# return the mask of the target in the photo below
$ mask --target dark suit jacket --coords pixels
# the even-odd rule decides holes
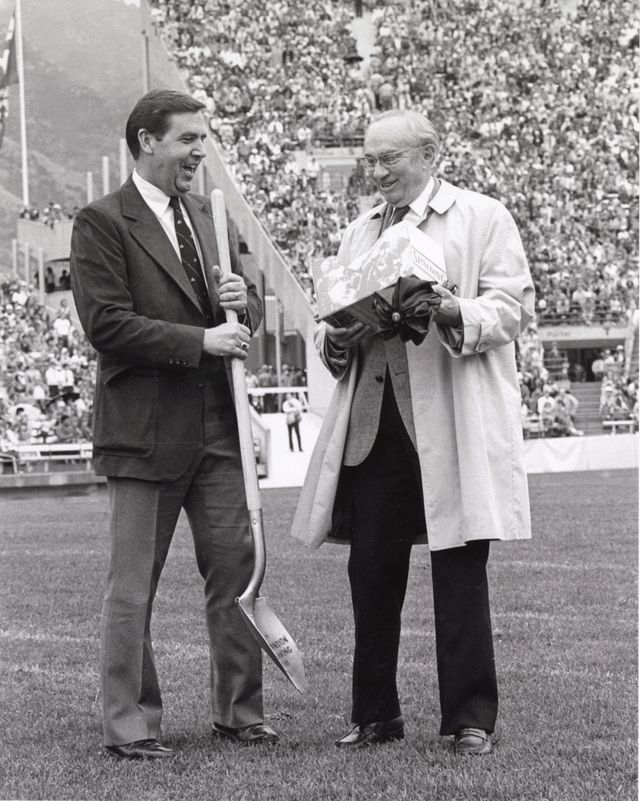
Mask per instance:
[[[93,437],[95,470],[98,474],[160,481],[178,478],[203,448],[203,408],[205,394],[217,391],[228,401],[231,381],[228,360],[205,355],[202,350],[205,317],[179,259],[161,225],[130,179],[118,190],[85,207],[75,219],[71,245],[71,280],[75,302],[84,331],[99,355],[95,397]],[[182,198],[197,236],[205,264],[219,264],[211,209],[205,198],[189,194]],[[247,325],[254,332],[261,321],[262,307],[254,285],[245,278],[248,289]],[[230,225],[230,251],[233,272],[242,274],[237,242]],[[214,304],[216,324],[224,322],[224,311]]]

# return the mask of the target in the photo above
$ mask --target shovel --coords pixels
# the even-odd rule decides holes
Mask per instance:
[[[267,602],[259,593],[266,567],[266,554],[258,479],[256,470],[253,438],[244,366],[242,359],[232,358],[231,362],[235,408],[237,419],[244,483],[255,557],[253,572],[246,590],[236,600],[244,620],[263,649],[299,692],[304,693],[306,686],[304,666],[300,652],[294,641]],[[211,202],[221,269],[223,276],[231,272],[226,212],[223,192],[214,189],[211,193]],[[204,266],[210,293],[215,282],[212,266]],[[237,322],[236,311],[226,310],[226,322]]]

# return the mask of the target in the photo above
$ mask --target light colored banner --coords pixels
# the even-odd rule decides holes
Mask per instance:
[[[574,471],[637,468],[639,463],[638,454],[639,434],[627,434],[526,440],[525,445],[525,458],[527,473],[567,472]]]

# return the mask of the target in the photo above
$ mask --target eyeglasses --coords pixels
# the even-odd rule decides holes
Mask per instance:
[[[406,154],[417,148],[415,147],[409,148],[393,152],[383,154],[377,157],[366,155],[362,156],[361,160],[366,170],[374,170],[378,162],[383,168],[387,169],[397,165]]]

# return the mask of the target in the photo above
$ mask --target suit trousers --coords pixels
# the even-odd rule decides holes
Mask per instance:
[[[352,721],[361,725],[376,721],[389,720],[401,714],[397,685],[397,667],[401,627],[401,615],[406,591],[412,542],[425,534],[426,528],[418,457],[405,428],[396,404],[390,380],[387,372],[378,431],[371,451],[361,464],[342,468],[341,481],[349,497],[354,522],[348,568],[355,624]],[[489,550],[489,541],[476,541],[463,547],[431,552],[432,584],[434,602],[436,653],[441,711],[440,734],[453,734],[462,727],[471,726],[493,731],[497,714],[498,698],[490,616],[486,566]]]
[[[118,477],[109,479],[111,554],[102,618],[102,676],[104,744],[115,745],[159,736],[162,711],[162,703],[150,632],[153,600],[181,509],[186,511],[192,533],[198,569],[204,581],[205,612],[209,638],[211,714],[213,721],[233,728],[263,721],[261,651],[233,601],[246,587],[252,572],[254,557],[246,507],[235,416],[230,403],[206,409],[205,449],[180,479],[166,483]]]

